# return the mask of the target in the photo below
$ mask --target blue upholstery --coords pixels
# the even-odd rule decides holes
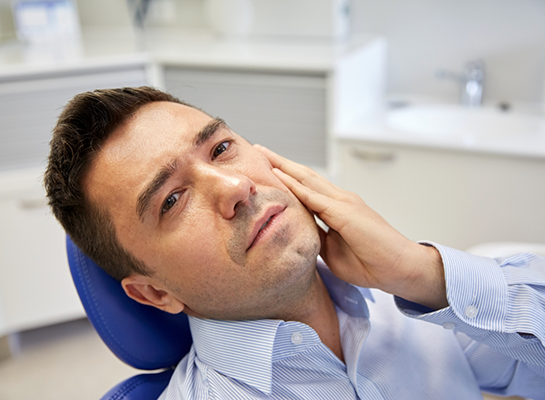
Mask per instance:
[[[169,368],[169,370],[159,373],[137,375],[121,383],[111,390],[103,399],[127,400],[156,399],[166,385],[174,367],[189,351],[192,341],[186,314],[171,315],[152,307],[140,304],[126,296],[119,282],[108,275],[82,252],[67,235],[66,241],[69,265],[77,291],[90,321],[102,339],[117,357],[126,363],[138,369],[153,370]],[[122,390],[127,391],[126,397]]]
[[[157,399],[160,395],[167,385],[174,370],[170,369],[159,373],[149,373],[137,375],[122,382],[115,386],[102,397],[102,400],[130,400]]]

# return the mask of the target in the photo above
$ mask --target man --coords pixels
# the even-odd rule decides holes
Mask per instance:
[[[342,190],[305,167],[285,159],[260,146],[253,146],[230,130],[224,122],[152,88],[129,88],[94,91],[76,96],[63,111],[54,132],[45,183],[53,212],[79,247],[119,281],[130,298],[171,313],[188,313],[195,346],[179,365],[161,399],[196,398],[258,398],[479,399],[481,389],[500,394],[518,394],[536,399],[545,397],[545,261],[537,256],[521,255],[502,262],[476,257],[434,244],[408,241],[355,195]],[[326,232],[317,227],[312,214],[317,216],[331,228]],[[319,253],[328,267],[316,262]]]

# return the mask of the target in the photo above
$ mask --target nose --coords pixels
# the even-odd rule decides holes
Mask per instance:
[[[251,196],[256,193],[256,184],[247,176],[227,169],[208,166],[201,170],[207,183],[205,189],[210,196],[209,198],[220,213],[226,219],[230,219],[234,217],[236,213],[236,209],[239,204],[243,204],[249,202]]]

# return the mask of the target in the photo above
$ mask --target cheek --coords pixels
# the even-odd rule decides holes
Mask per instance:
[[[192,208],[188,213],[184,214],[183,219],[178,215],[174,216],[168,229],[163,229],[153,236],[154,251],[149,253],[154,255],[155,264],[173,270],[179,269],[181,274],[191,273],[209,262],[218,259],[222,250],[221,238],[223,234],[211,212],[200,207]]]
[[[176,265],[180,262],[180,264],[188,266],[193,271],[202,270],[208,265],[223,261],[225,257],[225,251],[223,241],[225,234],[212,222],[202,218],[199,223],[184,226],[184,232],[171,238],[167,241],[165,240],[164,252],[169,255],[169,263]]]

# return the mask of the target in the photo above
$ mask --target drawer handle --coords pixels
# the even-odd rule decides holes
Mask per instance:
[[[353,156],[361,160],[375,162],[393,162],[396,158],[396,154],[393,152],[386,152],[374,151],[359,149],[355,149],[351,152]]]
[[[23,209],[28,210],[42,208],[47,206],[48,204],[47,198],[43,197],[44,198],[40,198],[28,199],[20,200],[20,207]]]

